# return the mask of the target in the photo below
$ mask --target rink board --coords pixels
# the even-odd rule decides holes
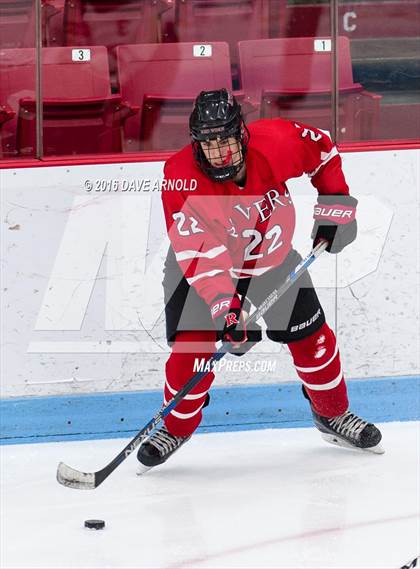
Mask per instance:
[[[134,436],[154,415],[160,407],[163,393],[159,390],[125,392],[71,396],[27,397],[0,400],[1,444],[8,444],[70,440],[117,438]],[[216,387],[211,390],[211,404],[203,413],[204,419],[198,431],[205,432],[248,430],[271,428],[307,427],[313,425],[307,401],[302,396],[300,383],[294,383],[232,387]],[[352,411],[373,422],[420,420],[420,376],[415,376],[397,377],[347,381]]]
[[[163,174],[163,162],[144,162],[7,169],[1,171],[0,205],[4,223],[0,224],[1,254],[3,259],[0,301],[2,336],[6,341],[0,342],[1,380],[0,398],[63,396],[99,393],[158,390],[162,384],[164,367],[169,354],[165,333],[163,288],[161,284],[168,243],[160,191],[146,191],[145,182],[159,180]],[[420,185],[420,149],[347,153],[343,155],[344,171],[353,195],[358,198],[358,239],[338,255],[322,255],[312,266],[310,272],[331,328],[336,332],[346,377],[360,379],[407,376],[419,374],[418,279],[418,189]],[[257,375],[254,371],[226,372],[217,377],[217,385],[241,385],[287,383],[296,377],[292,358],[284,355],[275,342],[263,342],[245,357],[251,364],[258,358],[276,362],[275,374]],[[296,209],[296,226],[293,238],[293,246],[304,255],[310,250],[315,192],[307,176],[291,179],[288,185]],[[117,191],[102,191],[115,183],[121,184]],[[100,185],[89,190],[91,181]]]

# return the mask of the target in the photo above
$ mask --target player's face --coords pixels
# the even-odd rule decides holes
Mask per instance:
[[[232,137],[224,139],[218,139],[205,141],[200,143],[206,158],[213,167],[219,168],[237,165],[242,159],[242,154],[241,147],[236,138]]]

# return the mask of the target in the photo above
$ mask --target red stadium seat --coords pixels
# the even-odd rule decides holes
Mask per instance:
[[[125,136],[124,151],[177,149],[189,141],[188,128],[188,120],[194,99],[201,90],[210,90],[224,87],[232,88],[228,44],[221,42],[209,44],[206,49],[211,49],[211,55],[201,56],[199,46],[196,46],[196,55],[194,55],[194,43],[128,45],[117,47],[117,57],[120,88],[123,99],[131,104],[138,105],[142,108],[142,113],[129,118],[125,123],[124,128]]]
[[[43,134],[44,155],[56,155],[121,151],[122,124],[126,117],[137,111],[134,107],[130,109],[122,103],[120,96],[111,95],[108,66],[107,51],[105,47],[92,47],[90,51],[90,61],[72,61],[72,48],[44,48],[42,54]],[[2,134],[3,157],[33,155],[35,150],[36,125],[35,100],[35,50],[30,48],[17,50],[0,50],[0,105],[7,105],[16,113],[16,117],[3,125]]]
[[[107,98],[80,100],[74,102],[48,99],[43,105],[43,144],[44,156],[59,155],[88,154],[115,152],[121,152],[121,124],[124,119],[131,114],[130,110],[122,104],[121,97],[113,95]],[[20,101],[17,135],[17,148],[20,156],[33,155],[36,147],[36,131],[35,126],[36,106],[35,99],[24,99]]]
[[[239,43],[240,64],[243,89],[246,98],[260,105],[259,117],[264,118],[282,117],[310,123],[321,128],[331,130],[331,106],[332,76],[331,51],[315,51],[314,38],[279,38],[265,40],[245,41]],[[375,136],[378,120],[380,96],[366,92],[359,83],[354,83],[353,79],[349,40],[341,36],[338,42],[339,64],[339,114],[340,140],[370,139]]]
[[[99,45],[107,47],[109,54],[110,70],[113,77],[116,70],[115,49],[117,45],[141,43],[151,43],[160,42],[161,37],[160,20],[162,13],[170,7],[170,0],[65,0],[64,19],[64,45],[70,46],[85,45]]]
[[[219,0],[176,0],[175,9],[175,30],[178,40],[182,42],[198,41],[207,42],[228,41],[232,65],[237,65],[238,59],[237,45],[239,41],[269,37],[270,15],[270,0]],[[275,0],[277,10],[281,4],[285,10],[286,0]]]
[[[35,47],[35,0],[0,0],[0,48]],[[41,3],[41,21],[43,45],[46,46],[58,45],[61,40],[59,28],[62,27],[62,17],[64,0],[43,0]]]
[[[66,45],[101,45],[110,48],[120,44],[147,43],[158,42],[160,38],[159,18],[163,12],[169,8],[170,4],[165,0],[65,0],[64,32]]]

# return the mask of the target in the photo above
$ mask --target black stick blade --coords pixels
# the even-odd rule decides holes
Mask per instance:
[[[60,462],[57,469],[57,481],[62,485],[70,488],[77,489],[95,489],[96,485],[95,480],[95,473],[85,473],[72,468],[62,462]]]

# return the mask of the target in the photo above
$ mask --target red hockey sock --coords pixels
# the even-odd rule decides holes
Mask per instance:
[[[298,341],[289,343],[288,347],[292,355],[297,373],[304,385],[315,412],[324,417],[332,417],[343,414],[348,408],[347,390],[341,366],[340,357],[334,333],[325,322],[322,327],[310,336]]]
[[[216,337],[215,332],[209,331],[198,332],[179,332],[172,347],[172,352],[166,364],[166,381],[164,389],[164,399],[166,403],[187,383],[196,372],[194,368],[194,361],[198,362],[204,357],[206,361],[216,351],[215,344]],[[214,374],[210,371],[175,408],[164,420],[169,432],[177,436],[189,436],[195,431],[202,419],[202,408],[205,402],[208,391],[214,379]]]

